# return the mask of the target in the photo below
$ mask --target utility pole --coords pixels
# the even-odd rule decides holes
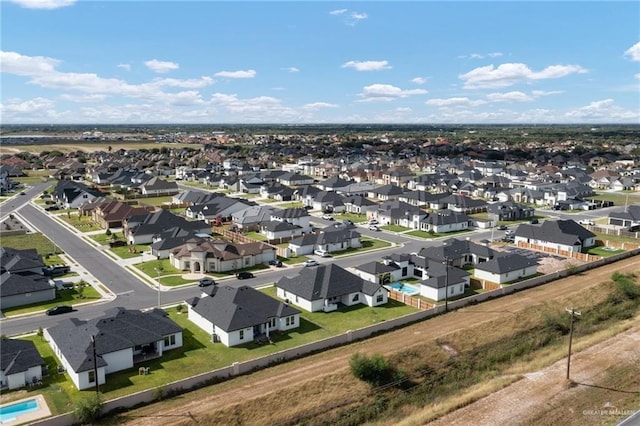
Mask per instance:
[[[573,330],[574,318],[576,315],[581,317],[581,313],[576,311],[573,307],[571,308],[565,308],[566,311],[570,313],[570,319],[569,342],[567,364],[566,379],[569,380],[570,378],[570,366],[571,354],[572,342]]]
[[[449,280],[448,275],[449,273],[448,268],[449,264],[449,260],[446,256],[445,259],[445,263],[444,261],[445,269],[445,313],[448,312],[448,282]]]

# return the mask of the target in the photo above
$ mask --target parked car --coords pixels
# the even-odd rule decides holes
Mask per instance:
[[[530,220],[530,224],[537,224],[539,223],[538,219],[534,218]]]
[[[506,230],[509,228],[505,225],[500,225],[496,228],[499,230]]]
[[[240,279],[245,279],[254,278],[254,274],[250,272],[246,271],[242,271],[238,273],[237,274],[237,278]]]
[[[594,221],[586,219],[582,219],[584,220],[580,220],[579,223],[580,224],[582,225],[595,226],[595,225]]]
[[[59,206],[55,204],[45,208],[46,211],[51,211],[60,210],[60,208]]]
[[[62,314],[72,312],[73,310],[72,306],[66,305],[59,305],[49,309],[46,311],[46,315],[50,315],[48,316]]]
[[[66,274],[70,272],[70,267],[65,265],[55,265],[57,266],[43,267],[42,269],[43,275],[48,276],[60,276]]]
[[[207,278],[201,278],[200,280],[199,278],[198,285],[200,287],[205,287],[213,285],[216,285],[216,283],[213,279]]]
[[[26,193],[24,192],[20,192],[19,195],[26,195]]]
[[[283,262],[281,260],[277,259],[272,259],[274,260],[271,260],[267,263],[270,265],[278,267],[282,267],[283,266]]]
[[[109,246],[112,248],[115,247],[123,247],[128,245],[129,244],[125,241],[121,240],[115,240],[117,241],[113,241],[109,242]]]
[[[380,229],[377,225],[373,224],[369,225],[369,230],[374,231],[380,231]]]
[[[334,219],[334,217],[330,214],[326,213],[322,215],[322,219],[327,220],[333,221]]]
[[[348,226],[352,226],[354,225],[353,221],[346,219],[344,221],[343,219],[343,224]]]
[[[307,267],[318,266],[319,264],[319,262],[315,260],[311,259],[304,262],[304,266]]]
[[[378,225],[379,223],[376,219],[372,219],[367,223],[370,225]]]
[[[318,250],[314,250],[314,254],[319,256],[322,257],[329,257],[330,255],[328,251],[327,250],[319,249]]]

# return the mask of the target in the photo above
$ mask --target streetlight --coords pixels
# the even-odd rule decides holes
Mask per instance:
[[[159,310],[161,306],[161,302],[160,283],[160,273],[162,269],[161,267],[157,267],[155,268],[154,268],[157,273],[157,290],[158,304],[158,308]]]

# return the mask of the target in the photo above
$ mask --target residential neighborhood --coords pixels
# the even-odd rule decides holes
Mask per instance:
[[[574,269],[640,248],[640,164],[617,156],[569,155],[564,151],[550,151],[526,160],[513,159],[505,145],[501,160],[450,152],[453,145],[427,137],[425,142],[368,138],[349,150],[337,142],[329,145],[345,158],[315,154],[302,135],[280,135],[260,144],[250,138],[243,140],[257,155],[249,156],[232,146],[204,136],[196,148],[174,144],[158,149],[128,149],[63,152],[40,156],[25,153],[2,155],[1,236],[5,239],[0,250],[0,309],[5,318],[19,319],[41,314],[61,321],[43,323],[34,340],[3,337],[1,389],[46,389],[50,376],[66,377],[77,391],[106,387],[127,375],[134,389],[144,389],[145,377],[165,375],[164,363],[197,349],[203,358],[232,360],[232,364],[212,364],[194,374],[247,362],[258,355],[311,344],[309,330],[316,330],[318,341],[331,336],[349,335],[355,328],[375,334],[385,322],[444,313],[484,295],[542,281]],[[26,249],[16,241],[45,241]],[[77,251],[67,240],[81,241],[84,248]],[[391,156],[388,146],[404,147]]]

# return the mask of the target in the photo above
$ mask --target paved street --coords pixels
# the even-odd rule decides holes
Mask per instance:
[[[117,261],[83,239],[81,233],[69,227],[62,225],[39,207],[29,203],[30,199],[36,196],[50,184],[40,183],[25,191],[27,195],[17,196],[8,200],[0,205],[0,217],[4,217],[14,211],[34,228],[42,232],[79,265],[75,270],[86,271],[91,275],[93,283],[101,283],[112,292],[111,296],[104,298],[99,302],[77,306],[77,310],[73,315],[83,320],[99,316],[107,309],[117,306],[134,309],[142,309],[158,306],[158,290],[153,284],[144,281],[123,267],[133,261]],[[438,245],[443,238],[427,240],[396,233],[371,231],[360,225],[357,230],[366,236],[383,239],[393,243],[393,247],[355,255],[326,258],[318,258],[320,263],[331,262],[346,268],[377,260],[385,254],[418,252],[421,248]],[[40,313],[29,316],[3,319],[0,325],[2,334],[10,335],[32,331],[41,326],[49,327],[69,316],[49,317]],[[282,277],[295,275],[302,266],[285,267],[256,272],[256,278],[248,280],[238,280],[234,277],[217,280],[226,284],[260,286],[276,282]],[[199,294],[199,289],[195,284],[178,288],[163,288],[160,294],[161,305],[178,303]],[[607,209],[580,213],[566,213],[555,211],[538,211],[544,215],[553,218],[591,219],[608,214]],[[456,238],[469,238],[475,241],[497,239],[504,237],[504,231],[493,230],[485,230],[455,235]],[[311,222],[318,226],[326,226],[334,223],[314,216]]]

